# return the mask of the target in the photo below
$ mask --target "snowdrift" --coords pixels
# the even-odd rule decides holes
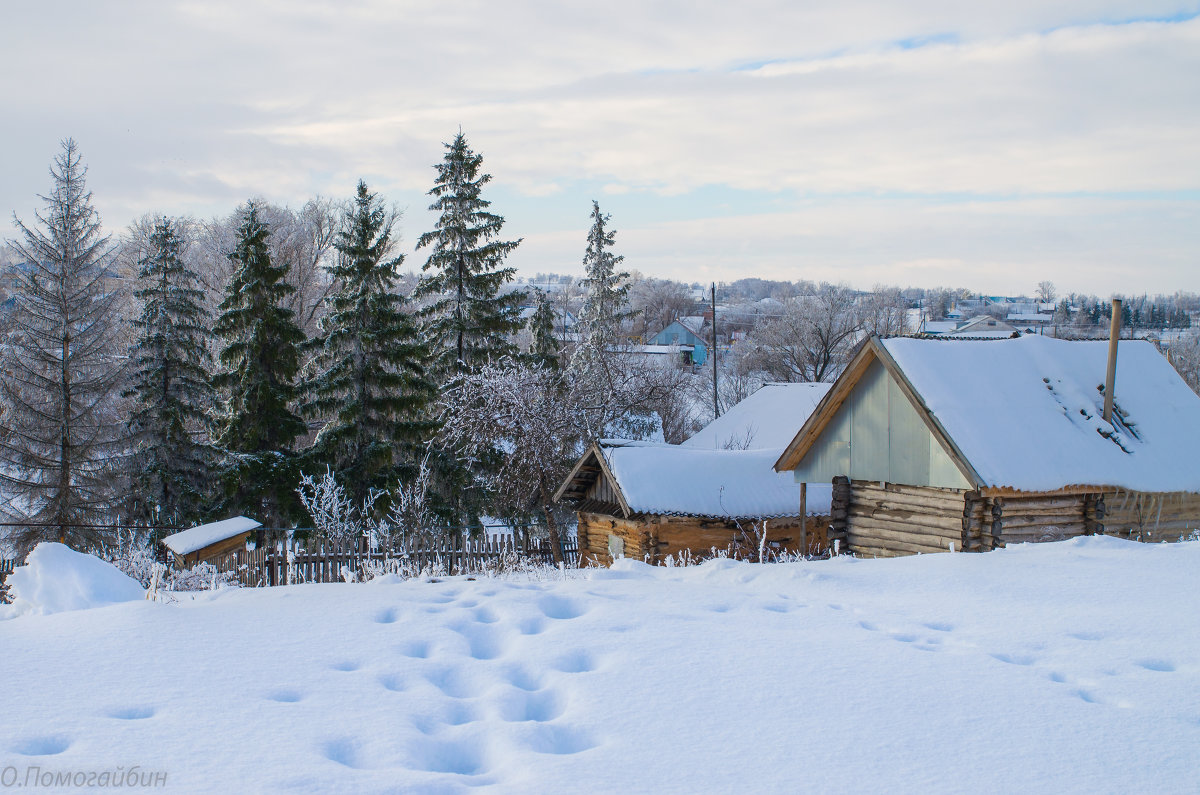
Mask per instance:
[[[13,604],[9,609],[10,615],[47,614],[86,609],[123,602],[143,599],[145,594],[140,584],[110,564],[93,556],[77,552],[60,543],[41,543],[31,552],[23,566],[17,568],[8,578]]]
[[[719,559],[696,567],[664,568],[624,560],[611,569],[499,579],[481,577],[225,590],[192,595],[153,610],[141,603],[0,622],[1,677],[0,766],[47,771],[108,770],[135,765],[164,775],[171,792],[650,792],[717,793],[969,792],[1072,793],[1195,792],[1200,761],[1200,542],[1150,545],[1109,538],[1081,538],[975,554],[937,554],[890,560],[836,559],[767,566]]]

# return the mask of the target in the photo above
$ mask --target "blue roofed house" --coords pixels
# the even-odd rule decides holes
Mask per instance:
[[[690,347],[690,363],[697,366],[704,364],[707,358],[707,343],[705,338],[702,334],[704,323],[704,318],[700,316],[689,316],[676,319],[649,341],[649,345]]]

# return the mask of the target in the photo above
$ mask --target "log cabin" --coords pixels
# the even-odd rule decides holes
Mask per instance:
[[[202,562],[209,562],[236,550],[245,548],[248,535],[262,526],[260,522],[243,516],[239,516],[191,528],[164,538],[162,542],[170,553],[177,567],[183,569],[190,568]]]
[[[790,475],[773,472],[772,465],[781,450],[782,441],[793,437],[831,385],[827,384],[768,384],[680,445],[602,439],[583,455],[554,497],[576,507],[581,565],[606,565],[623,556],[657,564],[682,555],[703,558],[716,552],[755,558],[759,531],[765,531],[768,551],[816,554],[824,552],[831,491],[830,485],[800,485]]]
[[[863,556],[892,556],[945,551],[986,551],[1013,543],[1053,540],[1100,533],[1147,541],[1179,540],[1200,529],[1200,400],[1150,342],[1124,341],[1118,344],[1111,421],[1102,418],[1109,342],[1071,341],[1029,336],[1003,340],[960,340],[899,338],[868,340],[774,464],[777,472],[792,472],[797,482],[832,484],[829,542],[842,549]]]

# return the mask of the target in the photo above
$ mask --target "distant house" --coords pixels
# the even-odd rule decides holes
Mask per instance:
[[[825,537],[832,489],[827,483],[803,489],[788,473],[776,473],[771,467],[781,451],[780,442],[794,435],[830,384],[776,384],[767,385],[681,445],[603,440],[586,451],[554,497],[567,502],[577,509],[580,561],[606,565],[619,556],[659,563],[682,552],[707,557],[714,548],[734,554],[752,553],[755,527],[765,527],[770,550],[820,552],[826,548]],[[731,440],[735,449],[726,449]]]
[[[961,323],[952,331],[943,334],[947,337],[1000,338],[1007,338],[1019,333],[1017,328],[1003,321],[987,315],[980,315]]]
[[[1068,342],[1037,335],[1004,340],[870,339],[775,463],[778,472],[792,472],[799,482],[833,484],[829,538],[857,554],[887,556],[950,550],[987,550],[1016,542],[1061,539],[1084,534],[1103,533],[1150,541],[1175,540],[1200,528],[1200,468],[1195,463],[1200,444],[1200,400],[1149,342],[1119,342],[1112,423],[1102,420],[1108,342]]]
[[[208,562],[234,551],[245,547],[248,534],[262,526],[260,522],[243,516],[228,519],[191,528],[164,538],[162,542],[172,555],[177,566],[181,568],[190,568],[202,562]]]
[[[689,363],[700,366],[706,361],[708,352],[708,344],[702,334],[704,318],[700,316],[690,316],[676,319],[650,340],[648,344],[658,346],[678,346],[682,348],[686,347],[690,353]]]

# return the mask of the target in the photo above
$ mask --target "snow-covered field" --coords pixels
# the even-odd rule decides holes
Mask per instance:
[[[893,560],[838,560],[763,566],[722,560],[687,569],[654,569],[632,562],[559,580],[452,579],[220,591],[166,605],[144,601],[0,621],[0,779],[40,771],[162,771],[170,792],[452,792],[481,787],[507,792],[1197,792],[1200,779],[1200,542],[1150,546],[1103,537],[977,554],[949,554]]]

